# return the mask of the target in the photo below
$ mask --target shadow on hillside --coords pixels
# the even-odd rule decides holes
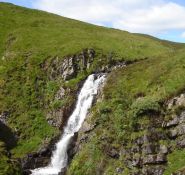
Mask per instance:
[[[9,127],[4,124],[5,123],[0,122],[0,140],[1,140],[6,144],[6,148],[9,150],[16,146],[17,142],[16,136],[15,135]]]

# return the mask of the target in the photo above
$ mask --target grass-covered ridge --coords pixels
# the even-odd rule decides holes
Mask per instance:
[[[55,15],[40,11],[27,9],[9,4],[1,3],[0,8],[1,33],[0,44],[0,52],[1,56],[9,56],[22,55],[28,52],[32,57],[41,58],[52,55],[65,56],[65,55],[75,53],[85,48],[90,47],[97,49],[103,49],[104,52],[113,52],[117,53],[118,57],[129,59],[138,58],[136,59],[142,58],[153,55],[159,55],[165,52],[173,51],[173,45],[163,43],[163,41],[153,39],[149,37],[132,34],[123,31],[101,27],[85,23]]]
[[[50,139],[60,131],[49,125],[46,120],[46,114],[51,106],[50,102],[61,85],[61,80],[50,80],[42,68],[42,64],[57,56],[62,60],[65,56],[75,54],[80,52],[85,48],[92,48],[96,50],[96,64],[102,64],[97,59],[106,59],[109,55],[113,55],[115,60],[143,60],[133,65],[128,67],[128,69],[117,71],[112,73],[108,84],[105,88],[105,95],[107,102],[100,106],[102,113],[98,119],[103,127],[105,132],[111,137],[116,138],[114,134],[119,134],[115,144],[119,147],[119,142],[125,132],[126,124],[124,124],[126,115],[125,110],[131,109],[129,115],[141,113],[141,109],[147,107],[157,110],[158,102],[172,96],[182,90],[185,86],[184,73],[184,45],[160,40],[155,38],[143,35],[129,33],[124,31],[97,26],[48,13],[41,11],[29,9],[6,3],[0,3],[0,113],[5,111],[9,112],[8,125],[18,136],[17,146],[12,149],[12,157],[22,157],[31,152],[36,151],[43,142]],[[99,154],[99,145],[95,149],[92,145],[97,145],[96,137],[95,140],[84,148],[84,156],[87,149],[92,149],[91,153],[95,155],[94,159],[89,163],[89,167],[96,162],[101,154]],[[82,79],[87,75],[78,75],[77,78],[68,82],[68,86],[74,86]],[[113,133],[109,133],[105,128],[109,128],[109,117],[114,120],[111,126],[114,128]],[[142,94],[146,97],[141,101],[134,101],[138,94]],[[102,54],[106,58],[101,58]],[[113,111],[114,115],[111,113],[108,111]],[[75,164],[71,167],[75,169]],[[57,103],[52,106],[58,106]],[[124,118],[122,114],[125,114]]]

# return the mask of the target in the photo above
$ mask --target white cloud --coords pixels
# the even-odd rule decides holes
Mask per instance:
[[[183,32],[181,36],[183,38],[185,38],[185,32]]]
[[[185,13],[185,7],[175,3],[164,0],[51,0],[35,0],[34,7],[40,9],[59,14],[60,15],[84,21],[96,24],[101,24],[108,25],[112,27],[130,31],[133,32],[139,32],[151,34],[157,34],[165,32],[169,30],[185,30],[185,19],[184,21]]]

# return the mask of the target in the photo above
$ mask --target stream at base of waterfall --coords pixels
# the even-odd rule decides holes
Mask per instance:
[[[64,128],[63,133],[60,140],[59,141],[56,145],[56,149],[53,153],[52,155],[50,164],[46,167],[45,167],[32,170],[31,169],[32,175],[58,175],[58,174],[61,170],[67,166],[68,162],[68,156],[67,152],[72,139],[75,133],[77,133],[82,125],[88,113],[88,112],[92,105],[94,99],[98,92],[98,90],[103,83],[105,79],[105,75],[104,74],[98,75],[93,74],[88,77],[80,91],[75,108],[72,114],[69,118],[67,124]]]

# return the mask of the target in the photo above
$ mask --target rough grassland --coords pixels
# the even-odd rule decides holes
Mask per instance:
[[[185,85],[185,77],[184,79],[185,68],[183,44],[171,43],[166,41],[162,41],[145,35],[133,34],[123,31],[101,27],[66,18],[40,11],[28,9],[5,3],[0,3],[0,113],[7,110],[10,114],[8,124],[12,131],[18,133],[19,137],[16,146],[11,149],[12,157],[21,157],[32,151],[36,151],[42,143],[56,135],[59,131],[48,124],[45,117],[48,106],[47,98],[52,100],[55,93],[60,86],[59,82],[50,82],[47,76],[41,69],[41,64],[45,61],[55,56],[59,56],[61,59],[65,56],[80,52],[83,48],[94,48],[98,54],[103,54],[105,55],[114,54],[115,60],[136,60],[147,58],[148,59],[120,71],[116,71],[111,74],[104,92],[107,100],[103,103],[102,108],[107,107],[113,113],[97,114],[101,118],[96,118],[101,124],[96,134],[104,132],[112,138],[119,138],[113,141],[119,146],[120,142],[127,130],[127,126],[132,120],[127,113],[137,111],[139,106],[146,105],[135,102],[135,96],[139,93],[143,93],[147,96],[143,103],[148,103],[155,106],[155,102],[166,99],[184,89]],[[103,157],[100,147],[102,143],[98,143],[98,135],[84,148],[83,152],[76,156],[74,162],[71,167],[71,171],[76,170],[82,162],[86,162],[79,172],[83,174],[83,169],[89,168],[89,174],[96,169],[92,168],[99,162],[101,156]],[[8,167],[2,170],[5,175],[11,164],[6,161],[0,161],[0,167]],[[111,171],[112,162],[107,161],[107,171]],[[6,157],[1,160],[8,159],[3,151],[4,147],[0,151]],[[90,157],[86,157],[86,152],[90,153]],[[127,109],[133,106],[132,111]],[[99,111],[107,111],[103,109]]]
[[[117,159],[111,159],[104,151],[107,146],[113,147],[119,150],[122,146],[136,136],[143,133],[137,132],[139,133],[134,132],[135,129],[134,124],[140,122],[148,124],[148,120],[149,116],[142,116],[142,112],[147,110],[160,111],[160,103],[183,91],[185,87],[185,79],[184,75],[185,71],[185,51],[180,51],[177,55],[170,57],[165,57],[153,58],[139,62],[126,68],[111,73],[104,88],[104,100],[93,109],[94,114],[90,122],[93,123],[98,123],[98,125],[92,133],[90,139],[83,147],[74,158],[69,168],[68,174],[83,175],[95,174],[99,172],[112,175],[112,174],[116,174],[115,171],[118,166],[124,168],[123,162],[125,157],[124,156]],[[177,151],[169,156],[169,164],[167,168],[166,175],[170,175],[173,171],[184,167],[185,161],[183,157],[185,151]],[[123,174],[125,175],[129,172],[125,170]],[[106,138],[104,140],[100,138]],[[179,159],[179,161],[175,160]]]

